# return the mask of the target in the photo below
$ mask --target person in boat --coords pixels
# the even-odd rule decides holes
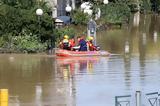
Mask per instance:
[[[75,46],[75,42],[74,38],[70,38],[72,39],[69,39],[69,45],[70,45],[69,49],[72,51],[75,49],[73,47]]]
[[[70,50],[69,37],[68,35],[64,35],[63,39],[60,43],[60,47],[61,49]]]
[[[87,51],[87,43],[84,39],[84,35],[80,36],[77,37],[78,41],[79,44],[77,44],[81,47],[79,47],[79,51]]]
[[[97,45],[96,47],[93,43],[94,38],[95,37],[89,36],[87,40],[87,47],[88,51],[98,51]]]

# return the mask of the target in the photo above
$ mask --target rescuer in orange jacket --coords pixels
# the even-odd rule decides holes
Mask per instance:
[[[93,43],[94,38],[91,36],[89,38],[88,36],[87,47],[88,45],[88,50],[91,51],[97,51],[96,45],[95,47]]]
[[[73,50],[74,45],[75,47],[75,42],[74,38],[70,38],[72,39],[69,39],[69,43],[70,47],[69,45],[70,50]]]
[[[62,49],[70,50],[69,37],[68,35],[64,35],[63,40],[60,42],[59,47]]]

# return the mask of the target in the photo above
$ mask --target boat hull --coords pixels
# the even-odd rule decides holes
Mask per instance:
[[[67,57],[74,56],[78,57],[76,56],[110,56],[110,53],[106,51],[70,51],[61,49],[57,49],[55,52],[56,56]]]

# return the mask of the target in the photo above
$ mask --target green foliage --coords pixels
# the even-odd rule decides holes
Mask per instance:
[[[150,0],[140,0],[140,4],[141,12],[147,13],[145,12],[151,12],[151,4]]]
[[[0,42],[0,48],[3,48],[8,50],[6,51],[16,52],[31,53],[35,53],[44,51],[46,49],[47,45],[48,44],[44,43],[39,42],[39,41],[38,37],[34,35],[30,35],[26,34],[24,35],[14,36],[14,38],[11,34],[6,36],[0,37],[1,44]]]
[[[34,53],[44,51],[46,48],[47,46],[44,42],[43,44],[39,42],[38,38],[36,37],[38,36],[34,36],[27,35],[23,36],[18,36],[14,37],[12,42],[13,44],[13,48],[17,51],[23,52],[26,53],[24,52],[30,53]]]
[[[36,5],[36,0],[1,0],[1,2],[10,6],[23,8],[28,9]]]
[[[125,4],[130,8],[131,12],[135,12],[139,11],[139,0],[138,1],[136,0],[116,0],[116,3],[121,3]]]
[[[5,42],[4,43],[3,37],[0,37],[0,47],[2,47],[3,46]]]
[[[36,0],[1,0],[0,5],[0,34],[1,40],[7,42],[4,44],[1,42],[0,46],[4,46],[2,47],[11,48],[6,45],[10,45],[11,47],[12,42],[9,40],[11,40],[16,43],[16,46],[20,48],[20,50],[24,49],[25,50],[28,52],[31,52],[35,50],[39,51],[41,50],[37,50],[37,48],[42,49],[40,48],[44,46],[38,47],[37,47],[39,43],[38,42],[42,41],[44,42],[48,40],[52,34],[53,32],[52,27],[53,25],[52,24],[51,9],[47,6],[46,2],[43,2],[43,1],[38,4],[37,5]],[[38,7],[42,8],[44,13],[41,17],[38,17],[36,14],[36,10]],[[13,41],[13,38],[15,38],[19,40],[22,40],[22,42]],[[32,40],[35,39],[35,36],[38,38],[34,41]],[[24,33],[28,35],[26,35],[24,37]],[[32,35],[33,37],[33,39],[31,39]],[[26,40],[29,38],[31,40]],[[17,44],[17,43],[21,43],[19,44]],[[28,45],[27,43],[28,41]]]
[[[160,13],[160,0],[150,0],[151,9],[153,12]]]
[[[137,3],[131,3],[127,6],[129,6],[131,10],[131,12],[135,12],[139,11],[139,8]]]
[[[123,3],[115,2],[117,3],[110,3],[106,6],[102,6],[101,8],[103,17],[104,17],[104,21],[107,22],[116,24],[117,23],[122,23],[129,20],[128,19],[130,16],[130,12],[131,14],[130,9],[127,4]]]
[[[76,10],[72,13],[72,18],[75,24],[81,25],[79,24],[86,25],[89,19],[89,16],[81,11],[81,10],[78,9]]]
[[[64,35],[68,35],[70,37],[68,38],[73,38],[74,37],[76,33],[74,29],[72,28],[65,27],[60,29],[55,29],[54,31],[54,35],[55,35],[57,39],[55,40],[58,42],[62,39]]]

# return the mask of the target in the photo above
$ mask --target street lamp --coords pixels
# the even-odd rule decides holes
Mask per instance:
[[[91,10],[92,4],[89,2],[85,2],[81,4],[81,11],[82,9],[83,13],[87,13],[90,17],[91,16],[93,12],[92,8]]]
[[[81,6],[81,10],[84,10],[86,8],[86,4],[84,3],[82,3]]]
[[[103,0],[104,5],[105,4],[108,4],[110,2],[107,0]]]
[[[90,17],[92,15],[93,11],[94,10],[88,9],[84,9],[84,13],[87,13]]]
[[[39,9],[36,10],[36,14],[38,17],[39,29],[39,36],[40,34],[40,20],[42,19],[40,19],[43,14],[43,10],[39,8]]]
[[[39,8],[39,9],[36,10],[36,14],[39,16],[43,15],[43,10]]]
[[[72,9],[72,8],[68,3],[65,9],[68,14],[70,14],[70,13]]]

